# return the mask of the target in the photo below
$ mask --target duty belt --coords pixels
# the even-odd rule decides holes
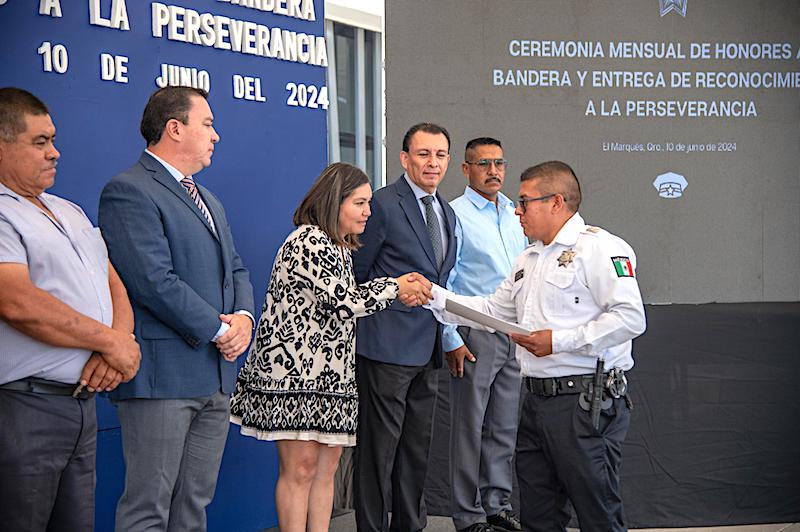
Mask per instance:
[[[590,390],[595,375],[588,374],[550,378],[543,378],[525,377],[524,381],[528,390],[536,395],[548,397],[569,394],[579,394]],[[622,369],[615,368],[603,374],[603,389],[613,398],[627,397],[627,379]]]
[[[543,378],[525,377],[524,381],[527,388],[530,392],[536,395],[549,397],[553,396],[569,394],[578,394],[584,391],[592,381],[593,375],[575,375],[571,376],[548,378]],[[604,373],[604,379],[608,379],[608,373]]]
[[[84,400],[92,398],[95,394],[75,384],[69,384],[31,377],[14,381],[0,385],[0,389],[19,391],[50,395],[69,396],[79,399]]]

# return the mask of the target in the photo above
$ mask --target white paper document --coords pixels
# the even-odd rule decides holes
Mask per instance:
[[[508,334],[516,334],[529,335],[531,331],[527,330],[515,323],[511,323],[488,315],[465,306],[450,299],[446,299],[445,306],[446,311],[457,315],[485,326]]]

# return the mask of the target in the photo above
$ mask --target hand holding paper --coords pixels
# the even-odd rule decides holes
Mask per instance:
[[[540,357],[546,356],[552,354],[552,330],[541,330],[539,331],[534,331],[527,335],[515,334],[511,334],[511,337],[514,342],[523,347],[535,356]]]

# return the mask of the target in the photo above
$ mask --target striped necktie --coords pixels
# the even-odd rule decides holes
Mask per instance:
[[[215,225],[208,209],[200,196],[195,183],[191,176],[187,176],[180,180],[182,185],[187,191],[190,197],[200,210],[214,231],[215,233]]]

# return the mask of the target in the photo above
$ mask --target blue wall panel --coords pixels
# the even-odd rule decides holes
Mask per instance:
[[[207,71],[210,89],[209,100],[221,140],[216,149],[212,165],[195,177],[223,200],[241,259],[250,270],[258,307],[263,299],[272,262],[279,245],[292,228],[290,215],[326,161],[326,112],[322,105],[289,106],[287,83],[301,84],[320,91],[325,85],[325,66],[214,48],[170,39],[166,26],[161,37],[153,36],[154,4],[179,7],[311,36],[324,36],[323,0],[314,0],[314,21],[213,0],[191,0],[155,2],[140,0],[64,0],[60,1],[0,0],[0,86],[17,86],[31,91],[47,103],[58,131],[56,143],[61,153],[55,185],[50,191],[80,204],[95,223],[99,194],[104,184],[114,175],[135,163],[145,145],[138,131],[142,110],[165,63]],[[209,530],[231,531],[259,530],[276,524],[273,489],[278,470],[274,445],[242,437],[231,427],[216,496],[209,510]],[[98,442],[97,531],[112,530],[115,503],[122,489],[123,469],[118,424],[113,406],[102,398],[97,408],[101,429]],[[101,53],[127,57],[127,83],[102,80]],[[68,59],[64,73],[44,71],[44,56],[36,51],[46,42],[65,47]],[[234,74],[258,79],[265,102],[234,98]],[[91,9],[96,3],[101,19],[112,20],[112,7],[125,4],[129,31],[92,24]],[[51,15],[60,7],[61,17],[38,14],[41,6],[49,6]],[[287,1],[266,1],[249,4],[286,6]],[[228,36],[221,39],[227,43],[236,37]]]

